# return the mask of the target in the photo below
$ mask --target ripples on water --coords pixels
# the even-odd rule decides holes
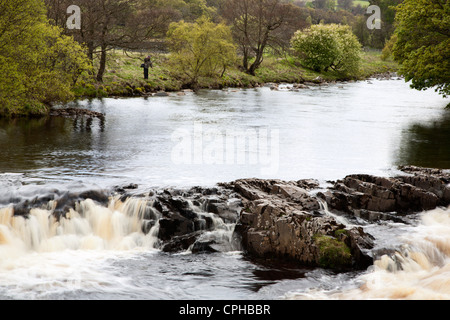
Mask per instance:
[[[392,174],[397,164],[411,164],[450,167],[450,147],[449,112],[443,110],[447,101],[432,91],[421,92],[412,90],[402,80],[389,81],[357,82],[344,85],[333,85],[295,92],[285,90],[272,91],[268,88],[240,90],[216,90],[178,96],[125,99],[108,99],[78,102],[77,106],[105,113],[105,122],[59,118],[5,121],[0,121],[0,172],[24,174],[20,182],[72,182],[107,186],[133,182],[145,187],[208,185],[250,177],[293,179],[312,178],[326,180],[340,179],[348,174],[369,173],[384,175]],[[279,133],[278,153],[272,160],[277,170],[265,173],[261,160],[251,164],[248,157],[243,163],[208,164],[207,158],[227,132],[247,132],[247,130],[263,134],[275,133]],[[177,132],[187,133],[186,142],[191,142],[192,160],[195,156],[203,161],[184,164],[172,154],[178,145]],[[223,146],[224,157],[235,155],[249,156],[249,147],[231,151]],[[195,132],[195,128],[201,128],[200,134]]]
[[[45,208],[32,210],[30,218],[12,217],[11,203],[59,192],[110,188],[119,184],[139,183],[141,192],[151,187],[205,185],[247,177],[264,177],[259,164],[208,165],[202,164],[176,165],[172,153],[175,144],[173,133],[180,129],[192,134],[192,143],[196,144],[195,125],[201,124],[205,138],[211,133],[223,135],[229,130],[235,131],[251,129],[278,130],[280,135],[278,172],[268,176],[287,180],[309,178],[324,180],[338,179],[353,173],[393,175],[397,164],[411,164],[450,168],[448,112],[442,110],[447,103],[435,93],[411,91],[402,81],[374,81],[324,87],[299,92],[273,91],[267,88],[243,90],[206,91],[195,95],[142,99],[110,99],[78,102],[79,106],[106,113],[105,123],[59,118],[0,122],[0,172],[0,205],[0,299],[7,299],[249,299],[365,299],[450,298],[449,268],[450,240],[449,210],[440,209],[424,214],[417,226],[392,224],[366,226],[378,239],[378,246],[404,244],[403,250],[395,256],[380,258],[368,272],[339,274],[319,269],[304,269],[287,265],[270,266],[247,260],[239,250],[208,254],[166,254],[158,251],[154,232],[144,235],[140,228],[139,206],[128,207],[124,204],[112,201],[107,208],[85,201],[69,215],[71,219],[56,221],[51,218],[52,202]]]

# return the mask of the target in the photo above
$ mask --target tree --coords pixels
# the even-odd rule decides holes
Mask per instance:
[[[336,3],[335,0],[314,0],[313,4],[314,6],[314,8],[318,9],[335,10]]]
[[[197,85],[200,76],[223,76],[229,66],[235,63],[236,59],[236,46],[234,45],[230,28],[224,24],[216,24],[212,22],[206,17],[202,17],[194,23],[189,23],[182,21],[171,24],[168,32],[167,37],[171,51],[170,61],[177,73],[188,78],[189,83],[195,88]]]
[[[141,48],[143,43],[151,37],[160,37],[164,36],[171,21],[180,17],[176,10],[166,6],[162,0],[56,0],[46,0],[50,19],[63,28],[67,18],[66,9],[71,4],[77,4],[81,9],[82,22],[80,30],[66,31],[78,41],[87,47],[89,59],[94,62],[95,55],[99,56],[99,62],[96,74],[96,80],[102,82],[105,71],[108,52],[114,48],[131,49]],[[181,0],[173,0],[181,3],[186,4]]]
[[[395,29],[394,23],[396,14],[395,7],[404,0],[372,0],[370,5],[375,5],[380,8],[381,16],[381,29],[376,29],[370,30],[372,46],[378,48],[383,48],[386,43],[392,35]]]
[[[292,40],[292,47],[297,53],[304,66],[319,72],[331,69],[345,75],[351,75],[356,73],[359,69],[361,58],[361,46],[356,37],[352,32],[350,27],[334,24],[325,25],[321,24],[312,26],[308,29],[296,32]]]
[[[0,114],[11,116],[19,115],[44,114],[48,111],[48,105],[55,102],[65,102],[73,98],[72,87],[83,72],[89,69],[89,64],[83,48],[70,37],[62,35],[62,30],[49,24],[46,18],[43,0],[19,0],[15,1],[0,1]]]
[[[199,18],[203,16],[211,17],[215,15],[216,8],[212,7],[210,1],[204,0],[145,0],[149,3],[152,3],[154,7],[163,7],[170,8],[177,11],[181,14],[181,18],[185,21],[189,22],[193,22]],[[223,0],[216,0],[214,4],[218,6],[220,5],[219,1],[225,1]]]
[[[243,69],[249,74],[255,75],[255,72],[263,62],[265,50],[270,47],[276,50],[288,47],[290,39],[295,31],[306,26],[306,11],[299,7],[292,4],[285,3],[280,0],[228,0],[224,6],[222,14],[232,26],[233,33],[235,41],[239,44],[240,51],[243,57],[242,62]]]
[[[450,2],[446,0],[406,0],[398,6],[396,18],[397,26],[396,32],[397,40],[393,47],[393,58],[401,64],[400,72],[404,75],[406,81],[412,81],[411,87],[420,90],[425,90],[429,88],[435,88],[437,92],[445,96],[450,94]]]
[[[340,0],[336,1],[338,2],[338,7],[345,10],[351,10],[351,9],[353,5],[353,0]]]

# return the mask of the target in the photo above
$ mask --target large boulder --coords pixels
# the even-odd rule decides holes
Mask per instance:
[[[325,200],[330,210],[348,214],[371,221],[386,220],[391,220],[399,222],[407,222],[407,215],[433,209],[439,206],[448,206],[450,202],[450,175],[449,171],[437,169],[428,169],[409,166],[400,168],[406,174],[387,178],[361,174],[351,175],[335,182],[332,188],[324,192],[320,192],[317,196]]]
[[[370,255],[370,250],[373,246],[372,237],[364,232],[361,228],[350,228],[338,222],[321,209],[320,201],[308,192],[319,185],[309,180],[293,182],[286,182],[275,180],[246,179],[234,182],[234,190],[243,197],[244,208],[235,231],[241,235],[243,248],[250,256],[269,259],[284,259],[294,261],[302,265],[339,269],[367,268],[373,261]]]

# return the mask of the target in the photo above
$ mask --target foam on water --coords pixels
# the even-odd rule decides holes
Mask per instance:
[[[354,282],[360,284],[357,288],[339,291],[311,290],[298,292],[292,291],[286,294],[283,298],[292,299],[353,299],[357,300],[364,299],[396,299],[429,300],[435,299],[444,300],[450,299],[450,208],[440,208],[421,214],[421,222],[418,226],[412,227],[411,231],[401,237],[402,244],[393,255],[384,255],[374,263],[372,267]]]

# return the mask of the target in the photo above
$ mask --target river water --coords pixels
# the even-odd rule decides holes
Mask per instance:
[[[153,188],[172,187],[209,186],[242,178],[317,179],[323,184],[358,172],[386,176],[397,174],[398,165],[416,165],[429,167],[450,168],[450,113],[443,109],[448,102],[433,91],[414,91],[402,80],[375,80],[319,86],[293,91],[288,84],[275,91],[269,88],[212,90],[158,97],[80,101],[70,105],[104,113],[105,121],[65,118],[0,121],[0,299],[324,299],[419,298],[450,299],[450,210],[443,208],[421,214],[416,224],[383,223],[364,227],[376,237],[379,248],[397,245],[403,248],[396,261],[383,258],[367,271],[337,274],[326,270],[301,268],[290,265],[267,265],[247,260],[235,243],[223,252],[211,254],[167,254],[158,250],[153,231],[146,236],[138,229],[142,200],[132,198],[128,204],[113,198],[106,208],[88,200],[84,201],[62,221],[52,221],[52,202],[31,211],[28,219],[13,216],[12,204],[28,199],[69,191],[104,190],[133,183],[139,186],[134,192],[143,193]],[[232,233],[233,226],[218,223],[216,233],[227,236]]]

